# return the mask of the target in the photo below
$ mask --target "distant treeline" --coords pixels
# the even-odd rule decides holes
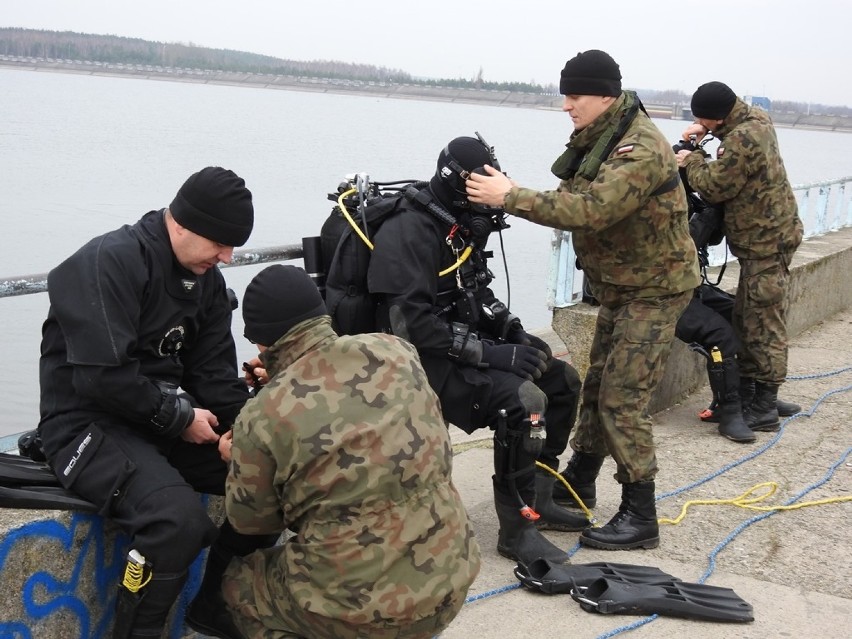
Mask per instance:
[[[116,64],[134,64],[219,71],[245,72],[423,85],[437,85],[455,88],[470,88],[540,94],[557,94],[558,90],[555,84],[544,85],[518,82],[494,82],[486,80],[481,67],[475,78],[415,78],[405,71],[369,65],[327,60],[313,61],[295,61],[246,52],[197,46],[190,43],[166,43],[114,36],[0,27],[0,54],[35,58],[88,61]],[[852,116],[852,107],[772,100],[772,111],[843,116]],[[642,100],[649,104],[677,104],[688,105],[690,96],[683,91],[636,89]]]
[[[40,58],[96,61],[115,64],[135,64],[234,72],[246,72],[383,82],[418,84],[435,84],[463,88],[477,88],[539,93],[546,90],[541,86],[527,83],[511,82],[488,82],[479,77],[472,80],[458,79],[429,79],[415,78],[405,71],[368,65],[329,60],[311,61],[295,61],[246,52],[197,46],[190,43],[164,43],[124,37],[0,27],[0,54]]]

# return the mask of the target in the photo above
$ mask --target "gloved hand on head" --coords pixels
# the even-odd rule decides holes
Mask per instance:
[[[481,363],[495,369],[513,373],[530,381],[540,378],[547,367],[546,363],[547,355],[536,347],[519,344],[495,344],[484,339],[481,343],[482,350]]]

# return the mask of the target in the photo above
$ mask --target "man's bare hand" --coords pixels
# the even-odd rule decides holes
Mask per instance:
[[[472,173],[465,184],[469,200],[474,203],[495,207],[503,207],[505,196],[516,184],[501,172],[489,165],[484,165],[484,169],[489,175]]]
[[[192,422],[181,434],[181,438],[186,441],[194,444],[217,443],[220,437],[214,429],[218,424],[218,420],[216,416],[208,410],[200,408],[194,408],[194,418]]]
[[[243,364],[244,379],[249,386],[253,387],[257,384],[262,386],[268,383],[269,379],[267,371],[262,365],[262,363],[259,357],[255,357]]]
[[[220,437],[218,444],[218,448],[220,456],[225,463],[230,463],[232,457],[231,452],[233,441],[233,431],[229,430]]]

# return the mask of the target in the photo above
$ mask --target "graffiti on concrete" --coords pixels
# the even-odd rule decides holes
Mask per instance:
[[[0,540],[0,639],[36,639],[40,637],[106,639],[112,622],[116,588],[125,563],[128,544],[128,537],[97,515],[75,512],[57,519],[40,519],[7,532]],[[190,570],[190,577],[173,618],[169,636],[180,638],[183,634],[183,616],[189,593],[196,592],[204,557],[199,557]]]

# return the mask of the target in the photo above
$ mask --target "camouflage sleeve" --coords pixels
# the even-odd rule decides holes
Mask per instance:
[[[274,487],[277,465],[268,448],[257,441],[251,431],[251,418],[246,418],[244,410],[234,424],[233,435],[232,459],[226,483],[225,505],[227,516],[236,531],[246,534],[266,534],[282,532],[285,528],[280,501]]]
[[[725,138],[715,161],[707,162],[699,152],[694,152],[687,156],[684,166],[690,186],[709,202],[716,204],[730,200],[738,195],[748,180],[749,148],[752,144],[744,131],[734,129]]]
[[[639,140],[630,141],[625,139],[621,146],[602,165],[594,181],[590,183],[580,192],[574,194],[569,190],[568,183],[563,181],[558,189],[553,191],[540,191],[516,187],[511,189],[505,200],[505,208],[507,212],[539,224],[564,230],[584,230],[596,233],[601,232],[636,212],[648,202],[652,192],[670,177],[662,168],[674,162],[674,158],[665,158],[659,145],[647,146]],[[671,156],[671,149],[666,147],[665,151]]]

